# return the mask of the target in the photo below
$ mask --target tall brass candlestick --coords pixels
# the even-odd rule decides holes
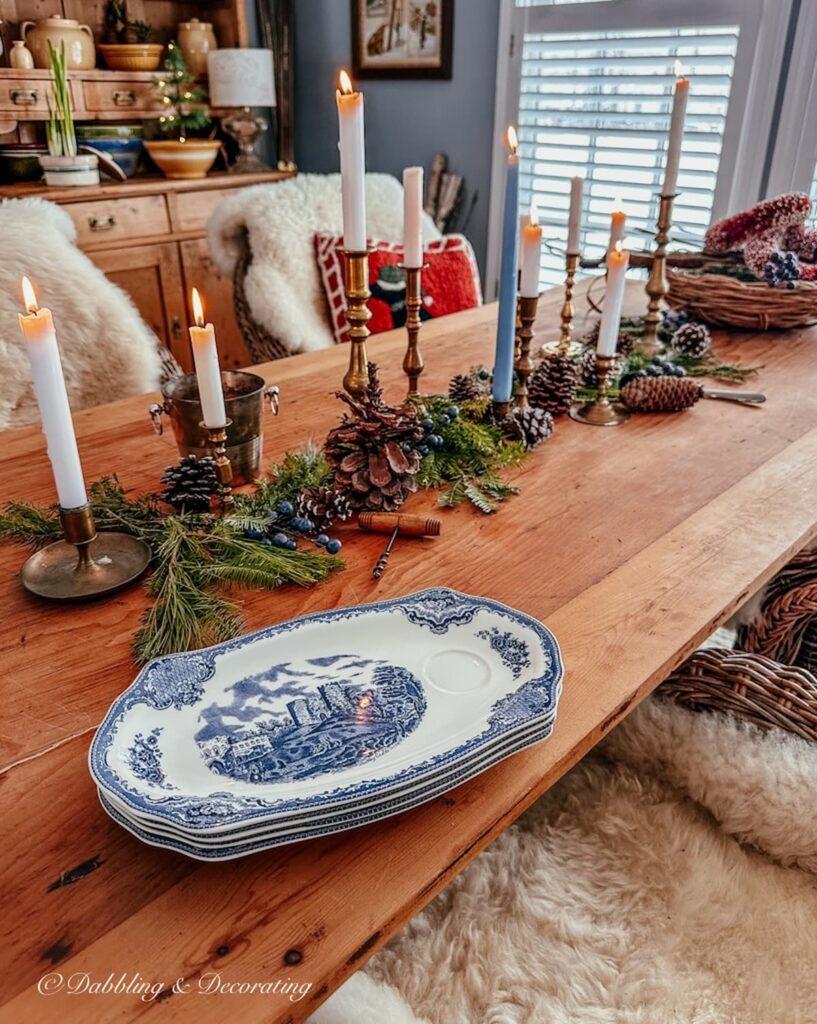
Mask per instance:
[[[216,473],[219,484],[218,496],[221,504],[222,513],[233,507],[234,501],[231,484],[233,477],[232,466],[229,458],[226,453],[226,430],[231,421],[228,420],[224,427],[216,428],[205,428],[208,432],[208,445],[211,449],[215,465]]]
[[[528,394],[528,381],[533,369],[533,364],[530,354],[534,332],[533,325],[536,317],[538,302],[538,296],[528,297],[520,296],[518,303],[519,319],[518,342],[518,356],[515,367],[518,383],[515,395],[515,405],[519,408],[525,408],[529,405]]]
[[[368,323],[371,318],[371,312],[367,306],[370,295],[368,273],[368,251],[343,250],[344,262],[344,284],[347,301],[347,320],[349,324],[350,350],[349,367],[343,379],[343,387],[351,396],[358,397],[363,395],[368,384],[368,361],[366,349],[366,342],[370,334]]]
[[[423,268],[403,267],[406,275],[406,327],[408,335],[408,345],[404,358],[402,366],[404,372],[408,378],[408,396],[418,394],[418,382],[424,368],[424,360],[419,348],[419,334],[421,325],[422,293],[421,281]]]
[[[579,259],[579,253],[567,253],[566,258],[566,273],[564,302],[561,312],[561,332],[559,346],[559,352],[563,355],[567,354],[570,344],[572,320],[574,315],[574,310],[572,298],[576,272],[578,267]]]
[[[596,354],[597,394],[595,400],[579,405],[574,405],[570,410],[569,416],[576,421],[593,425],[601,425],[606,426],[619,424],[628,418],[629,412],[621,406],[612,405],[607,396],[608,380],[616,361],[616,355],[602,355]]]
[[[672,220],[672,210],[675,194],[660,196],[659,213],[655,238],[656,244],[649,275],[645,288],[649,299],[645,322],[645,330],[638,347],[645,356],[652,357],[659,353],[663,347],[658,339],[657,334],[662,318],[662,308],[669,286],[666,275],[666,258]]]

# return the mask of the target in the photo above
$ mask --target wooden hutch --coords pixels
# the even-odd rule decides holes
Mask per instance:
[[[272,171],[248,177],[216,172],[199,181],[172,181],[159,176],[138,176],[126,182],[104,182],[99,187],[51,188],[37,184],[0,185],[0,197],[40,196],[63,206],[76,223],[78,244],[109,278],[130,294],[144,318],[187,370],[191,365],[186,326],[190,319],[189,294],[195,284],[207,298],[208,315],[215,323],[224,367],[244,366],[250,361],[233,315],[231,281],[220,275],[211,262],[205,236],[206,224],[215,206],[226,196],[247,185],[291,177],[291,172]],[[154,118],[158,111],[154,73],[113,71],[98,67],[94,70],[69,72],[76,121],[129,121]],[[212,0],[202,3],[181,3],[168,0],[128,0],[130,16],[153,25],[153,41],[165,43],[174,37],[176,24],[193,17],[212,22],[220,47],[249,45],[245,0]],[[18,70],[0,66],[0,143],[42,140],[50,75],[46,70]],[[56,14],[90,25],[97,43],[103,40],[105,0],[0,0],[5,44],[18,37],[18,24]]]

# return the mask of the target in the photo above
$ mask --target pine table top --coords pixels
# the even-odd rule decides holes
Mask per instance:
[[[560,641],[566,666],[565,686],[553,737],[421,808],[368,827],[222,864],[204,865],[139,843],[103,814],[85,763],[90,739],[111,701],[135,676],[129,644],[146,599],[138,586],[96,605],[49,606],[25,594],[16,577],[26,552],[12,544],[0,547],[3,605],[0,627],[3,703],[0,725],[0,815],[7,839],[0,848],[3,941],[0,956],[0,1022],[226,1021],[250,1024],[297,1024],[642,699],[705,637],[817,532],[817,389],[813,386],[817,329],[771,334],[715,335],[718,354],[765,366],[752,386],[769,394],[762,410],[706,400],[684,415],[634,417],[617,429],[599,429],[560,419],[553,437],[513,474],[523,491],[493,517],[465,508],[444,512],[441,538],[400,541],[379,584],[369,574],[385,538],[342,529],[347,568],[316,589],[238,594],[250,629],[319,609],[406,594],[436,584],[504,601],[546,622]],[[82,412],[75,417],[87,478],[116,471],[128,489],[153,489],[164,466],[176,460],[171,438],[155,439],[147,415],[149,395]],[[330,395],[343,376],[346,349],[288,359],[261,368],[268,381],[281,385],[282,414],[266,423],[266,460],[325,434],[342,408]],[[440,391],[453,374],[491,356],[496,310],[490,306],[424,324],[421,341],[428,366],[422,384]],[[40,428],[33,426],[4,433],[0,447],[0,498],[54,499]],[[216,972],[224,983],[294,981],[312,986],[298,1003],[271,993],[196,997],[199,980]],[[381,365],[387,397],[401,394],[404,334],[373,337],[369,355]],[[91,983],[137,976],[161,993],[149,1003],[137,993],[67,994],[68,978],[81,987],[86,973]],[[555,332],[562,295],[555,290],[540,302],[540,339]],[[408,511],[433,512],[434,496],[415,495]],[[41,994],[57,981],[41,981],[56,972],[64,978],[61,992]],[[644,291],[633,284],[628,298],[639,309]]]

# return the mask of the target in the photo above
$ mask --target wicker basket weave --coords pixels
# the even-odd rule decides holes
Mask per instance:
[[[687,310],[696,318],[714,325],[753,330],[786,329],[801,327],[817,323],[817,282],[799,282],[794,289],[772,288],[764,282],[746,282],[724,274],[695,273],[676,268],[667,267],[669,290],[667,300],[670,306]]]

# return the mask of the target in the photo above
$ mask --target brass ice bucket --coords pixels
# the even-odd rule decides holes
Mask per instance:
[[[221,371],[226,412],[228,419],[226,453],[232,465],[234,484],[250,483],[258,476],[261,468],[263,432],[262,425],[264,398],[268,401],[274,415],[278,412],[278,387],[268,386],[259,375],[243,371]],[[163,404],[153,404],[149,410],[155,431],[161,436],[164,429],[163,414],[169,417],[177,445],[181,455],[195,454],[198,458],[209,454],[206,429],[203,425],[196,374],[186,374],[165,382],[162,386]]]

